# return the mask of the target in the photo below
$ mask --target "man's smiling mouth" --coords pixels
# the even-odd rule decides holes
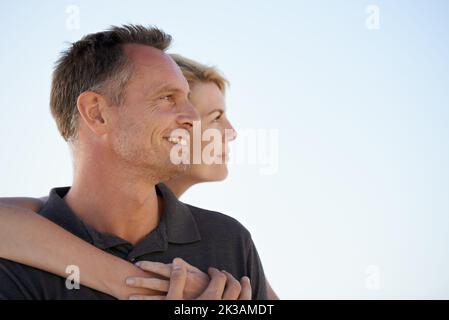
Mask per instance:
[[[166,137],[166,140],[174,145],[188,146],[187,145],[187,140],[181,137]]]

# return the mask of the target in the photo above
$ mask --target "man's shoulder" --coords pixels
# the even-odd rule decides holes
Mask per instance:
[[[237,236],[246,242],[251,238],[251,234],[245,226],[236,219],[230,216],[220,212],[205,209],[187,204],[186,205],[190,210],[193,216],[196,221],[199,228],[202,233],[206,232],[214,234],[220,234],[224,233],[228,236]]]

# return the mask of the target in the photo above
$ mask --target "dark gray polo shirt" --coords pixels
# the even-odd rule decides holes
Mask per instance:
[[[172,192],[162,183],[155,187],[158,195],[162,197],[164,205],[164,210],[159,225],[134,246],[128,242],[114,235],[100,232],[85,224],[76,216],[63,199],[70,187],[52,189],[47,202],[39,214],[59,225],[70,232],[97,247],[123,259],[133,262],[145,260],[169,263],[176,257],[180,257],[206,273],[209,266],[229,271],[237,280],[246,275],[250,278],[253,292],[253,299],[266,299],[266,281],[261,263],[256,249],[249,232],[236,220],[223,214],[202,209],[185,204],[178,200]],[[113,297],[84,286],[79,289],[68,290],[65,285],[66,279],[41,270],[4,259],[0,259],[0,299],[114,299]]]

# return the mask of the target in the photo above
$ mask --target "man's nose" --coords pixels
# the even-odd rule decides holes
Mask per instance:
[[[182,109],[182,111],[177,118],[177,121],[179,125],[188,130],[190,130],[193,126],[193,122],[196,121],[200,121],[200,117],[196,109],[190,101],[186,102]]]

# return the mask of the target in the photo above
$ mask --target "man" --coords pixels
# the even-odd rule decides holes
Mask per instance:
[[[52,189],[46,204],[40,214],[94,245],[124,259],[135,262],[145,260],[168,263],[178,256],[205,272],[210,266],[226,271],[235,278],[250,276],[253,299],[266,299],[265,276],[255,247],[247,230],[232,218],[181,203],[161,182],[183,172],[186,166],[173,164],[170,160],[170,149],[182,141],[171,134],[177,129],[190,130],[194,121],[200,119],[188,99],[189,87],[179,68],[164,51],[170,43],[171,37],[156,28],[128,25],[89,35],[77,42],[61,56],[54,71],[50,100],[51,110],[61,134],[71,147],[74,159],[74,179],[72,187]],[[0,299],[107,299],[112,297],[83,286],[78,290],[67,290],[64,279],[48,273],[7,260],[0,260]],[[213,269],[209,274],[212,278],[211,285],[216,282],[214,276],[220,271]],[[229,278],[221,276],[222,282]],[[205,293],[211,293],[209,286]]]

